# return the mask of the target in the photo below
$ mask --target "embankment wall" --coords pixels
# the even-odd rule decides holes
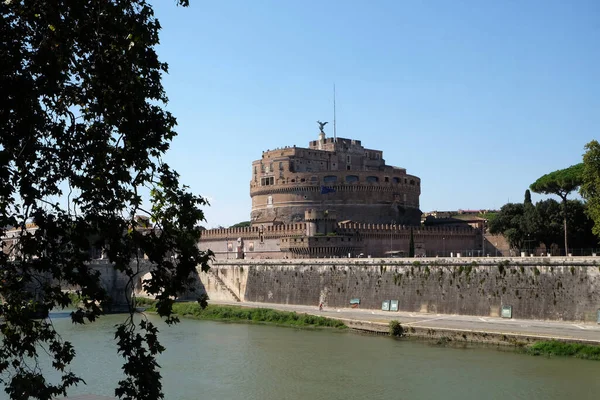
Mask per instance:
[[[580,321],[595,321],[600,304],[600,258],[559,257],[539,258],[455,258],[411,259],[316,259],[294,260],[242,260],[218,261],[213,264],[211,273],[218,274],[221,280],[218,285],[225,285],[243,301],[290,304],[316,305],[321,302],[330,307],[350,307],[350,299],[360,299],[360,308],[380,309],[383,300],[399,300],[399,310],[406,311],[488,316],[498,316],[502,306],[511,305],[514,318]],[[204,280],[211,277],[201,275],[209,296],[213,294]]]

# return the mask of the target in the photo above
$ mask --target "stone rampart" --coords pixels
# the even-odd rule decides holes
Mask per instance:
[[[393,259],[316,259],[294,260],[235,260],[215,262],[213,266],[222,274],[233,277],[232,289],[239,291],[241,300],[270,303],[316,305],[323,301],[328,307],[350,307],[350,299],[360,299],[360,308],[380,309],[383,300],[398,300],[400,311],[489,316],[498,316],[502,306],[512,306],[514,318],[580,321],[595,321],[600,302],[600,258],[533,258],[453,258]]]

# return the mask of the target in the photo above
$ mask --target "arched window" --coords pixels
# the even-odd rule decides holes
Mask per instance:
[[[347,175],[346,178],[346,183],[354,183],[359,181],[359,180],[358,176],[354,175]]]
[[[379,180],[379,178],[375,176],[368,176],[367,178],[367,182],[372,183],[377,183]]]
[[[323,182],[326,183],[333,183],[337,182],[337,176],[331,175],[323,177]]]

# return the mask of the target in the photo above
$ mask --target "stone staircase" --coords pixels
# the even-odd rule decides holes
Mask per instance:
[[[231,289],[228,286],[219,276],[218,273],[216,273],[211,269],[206,273],[210,276],[216,280],[220,286],[226,290],[232,297],[236,302],[241,302],[241,300],[237,294]]]

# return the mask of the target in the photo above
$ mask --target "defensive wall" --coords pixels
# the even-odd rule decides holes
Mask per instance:
[[[381,257],[390,251],[401,251],[408,255],[409,250],[411,230],[417,251],[430,256],[454,253],[464,253],[465,249],[479,250],[483,247],[480,231],[470,228],[413,227],[386,224],[338,223],[333,232],[319,236],[318,227],[310,222],[300,222],[298,223],[223,229],[203,230],[199,244],[200,250],[212,250],[218,260],[222,260],[242,258],[249,259],[306,258],[310,253],[300,251],[304,245],[310,245],[321,257],[348,256],[355,257],[362,252],[365,256]],[[349,251],[341,250],[352,247]],[[294,245],[299,250],[294,251]]]
[[[600,257],[583,258],[563,257],[499,258],[483,257],[477,258],[370,259],[247,260],[220,260],[214,262],[209,276],[201,273],[200,278],[209,296],[218,295],[219,299],[286,304],[317,305],[322,301],[327,307],[348,308],[352,299],[359,299],[359,308],[380,309],[384,300],[398,300],[399,311],[488,316],[499,316],[503,306],[512,306],[512,317],[523,319],[582,321],[595,321],[600,307]],[[234,292],[237,299],[228,292]]]

